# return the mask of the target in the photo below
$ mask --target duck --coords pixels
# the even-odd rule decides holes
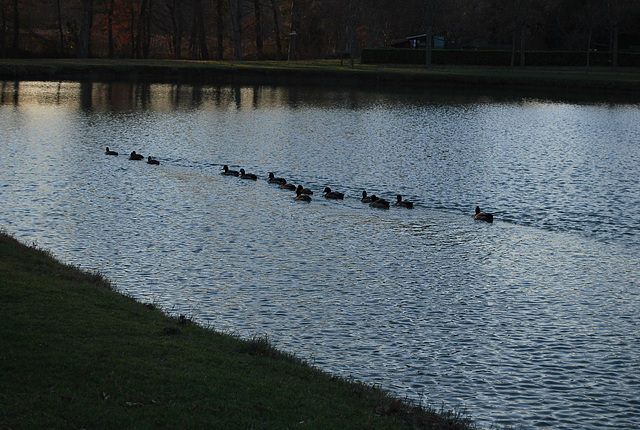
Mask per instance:
[[[130,155],[129,160],[141,160],[144,158],[141,154],[137,154],[136,151],[132,151]]]
[[[301,194],[313,195],[313,191],[307,188],[304,188],[302,185],[298,185],[296,189],[297,190],[299,190]]]
[[[413,202],[407,201],[402,199],[402,197],[399,193],[397,196],[397,201],[395,205],[395,206],[408,208],[411,209],[413,208]]]
[[[109,147],[106,147],[105,155],[109,155],[118,156],[118,152],[110,150]]]
[[[239,176],[239,172],[234,170],[230,170],[228,166],[224,164],[223,169],[223,175],[232,176]]]
[[[330,199],[344,199],[344,194],[342,193],[332,191],[330,187],[325,187],[324,192],[324,194],[325,198]]]
[[[312,199],[310,195],[302,193],[300,189],[298,189],[300,188],[296,189],[296,195],[295,200],[299,201],[303,201],[310,202]]]
[[[290,183],[286,182],[286,179],[283,184],[282,184],[280,188],[288,190],[295,191],[297,190],[296,186]]]
[[[477,220],[485,221],[489,223],[493,223],[493,214],[489,213],[482,212],[479,206],[475,206],[475,214],[474,219]]]
[[[367,193],[364,189],[362,192],[362,200],[361,198],[362,203],[371,203],[372,200],[371,199],[372,197],[367,195]]]
[[[389,209],[390,205],[390,204],[387,200],[383,199],[382,199],[374,195],[371,196],[371,201],[370,206],[374,208],[385,209]]]
[[[240,170],[240,178],[242,179],[255,180],[253,181],[257,180],[257,176],[255,174],[247,173],[245,171],[242,167]]]
[[[150,156],[148,156],[147,164],[158,165],[160,164],[158,160],[152,159],[152,157]]]
[[[276,177],[275,177],[273,172],[270,172],[268,181],[269,183],[273,183],[283,185],[287,182],[286,181],[284,178]]]

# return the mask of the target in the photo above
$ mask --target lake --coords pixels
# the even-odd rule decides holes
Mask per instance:
[[[377,385],[424,404],[464,410],[485,428],[494,424],[526,429],[615,429],[640,427],[640,101],[621,97],[511,91],[386,89],[63,82],[0,82],[0,227],[24,242],[51,250],[62,261],[105,274],[121,292],[177,315],[184,314],[209,328],[246,337],[267,336],[277,348],[291,352],[327,372]],[[312,202],[295,201],[294,194],[266,181],[269,172],[313,190]],[[414,208],[375,209],[360,201],[363,190],[394,202],[397,194],[414,203]],[[257,182],[221,175],[223,165],[257,174]],[[133,150],[161,161],[159,167],[127,159]],[[493,224],[473,220],[475,205],[495,215]],[[345,194],[344,200],[324,199],[321,192],[326,186]],[[121,154],[117,157],[104,155],[107,146]]]

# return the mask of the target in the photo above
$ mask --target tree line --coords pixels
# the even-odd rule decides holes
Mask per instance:
[[[429,41],[437,35],[447,48],[494,49],[543,50],[640,50],[640,2],[635,0],[405,0],[401,2],[394,0],[0,0],[0,49],[2,57],[156,58],[211,60],[242,60],[323,58],[336,51],[354,58],[362,48],[388,46],[411,35],[426,34]]]

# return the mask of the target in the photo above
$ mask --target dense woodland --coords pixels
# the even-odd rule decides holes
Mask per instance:
[[[0,0],[0,48],[2,57],[155,58],[211,60],[301,59],[322,58],[336,51],[359,55],[360,49],[385,46],[412,35],[425,34],[444,38],[446,48],[545,50],[640,50],[640,0],[288,0]]]

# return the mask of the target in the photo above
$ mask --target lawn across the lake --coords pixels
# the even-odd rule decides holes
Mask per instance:
[[[418,65],[384,65],[352,63],[348,60],[260,61],[219,61],[96,59],[1,59],[0,64],[0,80],[128,80],[157,82],[269,84],[297,84],[402,86],[421,87],[448,86],[469,86],[477,88],[535,88],[565,90],[631,93],[640,93],[640,70],[636,68],[613,67],[516,67],[435,65],[431,68]]]

